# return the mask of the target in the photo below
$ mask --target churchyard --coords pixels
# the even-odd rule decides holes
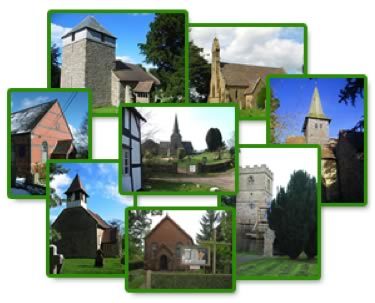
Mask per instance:
[[[201,209],[180,210],[141,208],[127,209],[126,220],[129,232],[126,240],[128,245],[126,253],[128,257],[126,266],[128,275],[126,282],[126,289],[131,292],[151,292],[155,290],[214,289],[218,291],[232,291],[234,284],[232,262],[232,233],[233,227],[232,210],[219,210],[211,209],[205,211]],[[196,235],[193,239],[191,235]]]

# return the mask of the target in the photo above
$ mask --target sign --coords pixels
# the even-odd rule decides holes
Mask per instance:
[[[189,169],[190,173],[196,173],[196,165],[189,165]]]
[[[182,264],[187,265],[191,265],[202,266],[209,265],[209,255],[210,257],[209,249],[205,247],[195,247],[191,246],[189,247],[183,247],[182,250],[182,256],[181,260]]]

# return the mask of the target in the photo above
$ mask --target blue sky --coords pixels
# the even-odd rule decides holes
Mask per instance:
[[[211,128],[216,128],[220,129],[222,135],[223,141],[227,142],[233,135],[235,130],[235,112],[233,107],[139,107],[138,110],[146,117],[147,123],[142,123],[142,131],[143,135],[150,133],[151,129],[155,134],[151,138],[157,142],[164,141],[170,141],[170,137],[172,133],[176,114],[178,118],[179,126],[183,141],[191,141],[195,150],[199,151],[207,148],[205,139],[207,131]]]
[[[79,174],[81,181],[89,196],[87,205],[89,209],[100,215],[106,221],[113,219],[124,221],[124,209],[132,204],[130,197],[121,196],[118,192],[118,163],[66,163],[62,166],[70,171],[66,174],[58,175],[51,181],[50,186],[55,189],[62,199],[67,197],[62,193],[65,192],[70,185],[76,174]],[[64,205],[50,209],[50,219],[52,223],[65,207],[65,203],[62,204]]]
[[[14,92],[11,96],[11,112],[14,112],[56,99],[58,100],[64,111],[65,105],[72,96],[72,92]],[[64,112],[64,114],[69,124],[76,129],[80,128],[82,122],[85,116],[88,111],[88,94],[85,92],[78,92],[69,106]]]
[[[287,123],[288,135],[302,135],[301,131],[305,117],[308,113],[315,85],[317,85],[319,92],[324,113],[328,118],[332,119],[330,125],[330,137],[337,138],[340,129],[351,129],[361,118],[364,114],[364,103],[362,98],[358,98],[354,108],[350,103],[347,105],[338,102],[340,89],[344,88],[346,82],[346,78],[328,79],[282,79],[276,78],[271,80],[271,86],[274,96],[280,100],[280,107],[276,112],[279,117]]]
[[[146,40],[146,35],[149,30],[149,25],[155,19],[155,14],[149,13],[124,13],[108,14],[104,13],[98,14],[63,14],[59,13],[57,14],[53,14],[51,20],[51,36],[52,34],[51,42],[61,47],[61,36],[69,30],[80,23],[86,16],[94,16],[100,24],[117,38],[116,57],[121,58],[125,61],[132,63],[144,63],[144,56],[140,54],[138,43],[144,43]],[[146,63],[145,67],[149,67]]]

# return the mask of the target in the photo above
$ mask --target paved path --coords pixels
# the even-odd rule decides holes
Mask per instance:
[[[184,176],[168,177],[153,177],[149,179],[154,180],[158,180],[172,182],[187,182],[199,184],[205,184],[210,185],[213,187],[218,187],[227,191],[235,191],[235,178],[234,169],[230,170],[230,171],[222,173],[209,174],[208,176]]]
[[[237,265],[239,265],[245,263],[246,263],[257,260],[264,258],[263,256],[257,255],[245,255],[239,254],[241,255],[237,255],[236,262],[237,260]]]

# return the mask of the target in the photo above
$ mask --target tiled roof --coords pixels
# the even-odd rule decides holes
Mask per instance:
[[[76,174],[76,175],[68,189],[69,190],[66,190],[64,194],[67,194],[79,191],[83,191],[87,196],[88,198],[89,196],[86,191],[82,184],[78,174]]]
[[[148,81],[152,82],[156,85],[160,85],[160,82],[156,77],[144,70],[139,66],[135,64],[127,63],[124,62],[120,60],[116,60],[115,65],[115,67],[113,71],[117,78],[121,81],[147,82]]]
[[[117,38],[107,30],[92,16],[87,16],[87,17],[83,19],[81,23],[80,23],[76,26],[72,28],[69,32],[65,34],[62,38],[64,38],[71,34],[81,30],[85,28],[88,28],[93,30],[104,34],[113,38]]]
[[[153,86],[154,82],[152,81],[140,81],[142,82],[138,82],[136,86],[133,90],[134,92],[138,92],[149,93],[151,90]]]

